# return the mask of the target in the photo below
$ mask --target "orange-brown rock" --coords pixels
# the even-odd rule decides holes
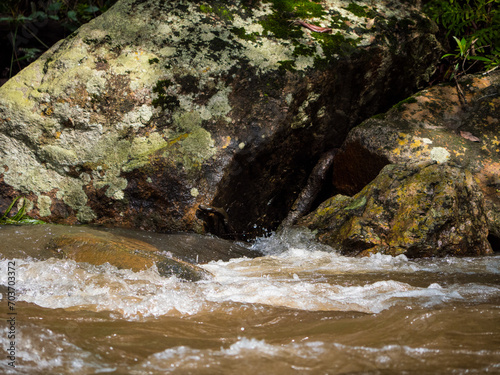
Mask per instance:
[[[100,265],[108,263],[120,269],[130,269],[136,272],[150,268],[155,265],[162,276],[174,276],[191,281],[196,281],[207,277],[211,274],[202,268],[170,256],[164,252],[160,252],[157,248],[145,242],[131,238],[119,236],[108,233],[95,231],[91,233],[86,232],[60,235],[54,238],[49,242],[48,247],[59,257],[80,262],[85,262],[94,265]]]
[[[432,161],[451,164],[470,171],[483,193],[491,239],[500,238],[500,71],[484,75],[467,76],[460,80],[460,88],[464,94],[465,101],[460,100],[455,84],[444,84],[426,89],[401,102],[386,113],[375,116],[353,129],[349,134],[334,162],[333,183],[340,193],[351,195],[357,193],[374,178],[385,164]]]

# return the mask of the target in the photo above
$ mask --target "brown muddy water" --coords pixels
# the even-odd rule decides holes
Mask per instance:
[[[22,241],[15,235],[16,227],[0,227],[0,244],[3,256],[0,262],[1,306],[2,316],[0,374],[304,374],[471,374],[500,373],[500,256],[411,260],[405,257],[375,256],[360,259],[340,256],[330,248],[317,245],[306,232],[291,232],[257,240],[252,246],[266,255],[254,259],[240,258],[201,265],[214,275],[213,279],[191,282],[161,277],[155,268],[139,272],[117,269],[110,265],[96,266],[53,258],[43,252],[46,236],[35,230]],[[165,241],[182,241],[182,237],[166,237]],[[209,241],[199,240],[199,247],[210,246]],[[161,243],[161,235],[155,235],[155,241]]]

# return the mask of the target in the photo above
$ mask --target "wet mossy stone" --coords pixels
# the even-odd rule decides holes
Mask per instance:
[[[136,272],[148,269],[155,265],[160,275],[166,277],[175,276],[186,281],[196,281],[208,278],[212,275],[200,267],[170,256],[151,245],[140,240],[104,233],[83,233],[63,234],[52,239],[46,247],[53,252],[56,257],[97,265],[108,263],[120,269],[129,269]]]
[[[332,181],[338,193],[352,196],[373,180],[385,164],[399,164],[436,161],[458,165],[472,173],[482,191],[488,218],[490,235],[500,237],[500,184],[496,183],[500,172],[499,136],[500,132],[500,108],[498,104],[500,93],[500,72],[494,71],[487,74],[479,74],[466,76],[458,80],[466,102],[465,107],[457,92],[456,85],[448,83],[433,86],[425,89],[397,103],[388,111],[368,119],[350,131],[335,160]]]
[[[402,165],[390,164],[384,167],[378,176],[360,192],[352,197],[337,195],[324,202],[312,213],[302,219],[297,223],[315,231],[319,240],[346,255],[369,255],[373,253],[383,253],[395,256],[402,254],[412,257],[485,255],[493,252],[488,241],[488,221],[480,188],[470,172],[464,169],[450,165],[425,162]]]

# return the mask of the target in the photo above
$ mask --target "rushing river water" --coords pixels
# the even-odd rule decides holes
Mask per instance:
[[[93,266],[68,260],[30,256],[30,249],[15,249],[16,245],[0,237],[1,246],[8,247],[0,263],[0,282],[3,286],[1,303],[3,327],[0,340],[3,351],[0,368],[2,374],[250,374],[467,374],[500,373],[500,256],[411,260],[403,256],[394,257],[378,255],[367,258],[343,257],[315,243],[305,234],[296,232],[257,240],[252,246],[266,255],[255,259],[240,258],[201,265],[214,275],[213,279],[187,283],[174,277],[161,278],[155,269],[138,272],[117,269],[111,265]],[[8,304],[9,296],[9,266],[15,270],[15,305]],[[10,343],[9,332],[15,332],[15,362],[8,358]]]

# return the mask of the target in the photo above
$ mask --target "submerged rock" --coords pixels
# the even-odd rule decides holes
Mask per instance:
[[[321,154],[332,147],[339,147],[352,126],[390,106],[392,101],[409,95],[429,78],[441,51],[433,34],[437,27],[408,1],[324,1],[207,1],[119,0],[108,12],[86,24],[0,87],[0,208],[7,206],[15,196],[24,195],[30,202],[28,215],[51,222],[112,224],[158,231],[210,231],[232,236],[259,235],[263,228],[275,228],[287,214]],[[230,226],[210,226],[199,213],[198,206],[219,208],[227,213],[232,233],[220,233]],[[295,20],[332,29],[331,33],[315,33]]]
[[[349,255],[367,255],[371,253],[381,253],[395,255],[404,254],[410,257],[456,255],[482,255],[492,253],[491,247],[487,239],[488,233],[488,220],[485,213],[483,194],[471,172],[458,167],[442,164],[424,162],[418,164],[385,166],[377,177],[354,196],[337,195],[324,202],[312,213],[300,220],[298,224],[317,231],[317,237],[320,241]]]
[[[145,242],[130,238],[115,235],[108,233],[80,233],[76,234],[66,234],[55,237],[48,243],[48,249],[61,258],[73,260],[77,262],[85,262],[94,265],[100,265],[108,263],[120,269],[130,269],[136,272],[156,266],[160,275],[169,277],[173,275],[189,281],[196,281],[209,277],[210,273],[197,266],[173,257],[167,253],[161,252],[155,247]]]
[[[46,260],[55,256],[97,265],[108,262],[119,268],[127,268],[136,271],[143,270],[156,264],[161,275],[166,276],[173,274],[184,279],[195,280],[210,274],[194,264],[207,263],[211,261],[227,261],[232,258],[241,257],[255,258],[263,255],[258,251],[246,248],[234,242],[208,236],[189,233],[167,234],[127,230],[118,228],[99,229],[85,226],[48,225],[12,225],[0,226],[0,257],[8,259],[23,259]]]
[[[444,84],[426,89],[401,102],[385,114],[374,116],[352,130],[334,161],[333,183],[339,193],[351,195],[356,194],[377,175],[384,165],[391,163],[424,162],[448,162],[470,171],[482,192],[488,219],[490,237],[500,239],[500,72],[493,72],[489,74],[464,77],[460,82],[465,101],[460,100],[456,87],[451,84]]]
[[[201,264],[220,260],[227,261],[233,258],[238,258],[242,257],[253,258],[263,256],[261,252],[243,246],[235,242],[207,235],[202,235],[191,233],[181,233],[167,234],[127,230],[119,228],[110,228],[105,230],[120,236],[124,236],[146,242],[155,247],[161,251],[165,251],[171,254],[175,257],[194,264]]]

